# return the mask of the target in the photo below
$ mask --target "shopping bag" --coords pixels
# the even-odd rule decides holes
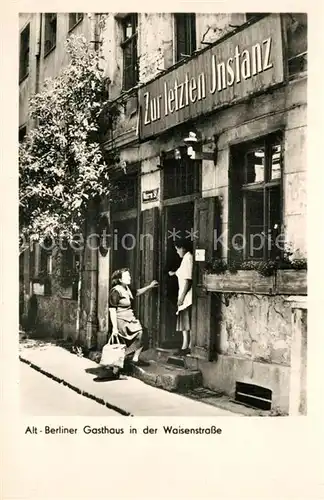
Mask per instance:
[[[116,367],[123,368],[124,365],[126,345],[121,343],[120,342],[118,336],[112,334],[109,339],[107,344],[103,348],[101,357],[100,364],[104,366],[112,366]]]

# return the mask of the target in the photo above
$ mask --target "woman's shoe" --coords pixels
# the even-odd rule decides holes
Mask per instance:
[[[185,356],[186,355],[191,353],[189,352],[191,352],[189,348],[185,348],[187,349],[182,349],[180,350],[180,354],[181,356]]]
[[[99,376],[93,379],[96,382],[105,382],[109,381],[118,380],[120,377],[120,371],[119,371],[116,373],[111,372],[110,374],[102,375],[104,376]]]

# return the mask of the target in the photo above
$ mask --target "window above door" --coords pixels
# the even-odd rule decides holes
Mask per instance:
[[[165,159],[163,163],[163,196],[164,200],[197,194],[200,190],[201,161],[197,160],[191,160],[185,153],[183,148],[179,148],[180,155],[180,159],[170,158]]]

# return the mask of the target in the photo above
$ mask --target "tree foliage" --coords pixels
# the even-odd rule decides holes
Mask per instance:
[[[107,196],[110,192],[110,186],[108,172],[109,163],[118,161],[116,153],[112,153],[108,159],[104,154],[102,146],[102,120],[106,126],[112,126],[118,115],[118,107],[108,99],[107,87],[99,55],[84,37],[72,36],[66,43],[66,49],[69,59],[68,65],[64,67],[56,78],[46,80],[41,91],[30,99],[30,118],[34,120],[36,126],[30,130],[19,147],[19,171],[20,225],[21,233],[26,235],[47,233],[72,232],[80,229],[90,200],[98,196]]]

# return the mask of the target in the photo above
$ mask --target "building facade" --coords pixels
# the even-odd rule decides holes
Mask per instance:
[[[173,244],[178,236],[192,240],[194,258],[192,351],[185,361],[187,368],[201,370],[204,386],[250,402],[254,398],[286,413],[294,403],[296,412],[305,412],[306,273],[303,269],[257,273],[251,262],[265,266],[274,261],[285,250],[272,243],[281,235],[299,262],[307,258],[306,234],[307,26],[307,16],[303,14],[277,14],[111,13],[106,15],[102,31],[96,30],[96,15],[84,15],[73,27],[98,41],[105,61],[105,70],[111,99],[120,103],[121,114],[114,130],[107,130],[104,149],[118,148],[123,170],[117,165],[111,175],[123,196],[117,200],[103,201],[97,215],[98,225],[106,223],[112,237],[108,251],[94,250],[85,260],[84,278],[80,298],[82,312],[78,319],[78,302],[71,286],[65,299],[55,284],[54,271],[51,277],[52,292],[46,296],[43,289],[33,288],[28,251],[23,258],[25,294],[37,297],[37,317],[40,325],[65,336],[78,336],[88,345],[94,343],[100,348],[106,342],[109,328],[108,305],[110,272],[121,267],[130,267],[136,285],[140,286],[155,278],[161,283],[159,289],[141,299],[136,309],[147,334],[148,357],[161,360],[181,342],[175,328],[177,286],[168,273],[179,265]],[[20,124],[26,123],[26,94],[38,75],[53,74],[64,62],[64,54],[59,45],[68,32],[70,14],[57,14],[57,47],[52,47],[46,57],[37,56],[39,26],[38,17],[26,18],[21,27],[21,41],[28,22],[33,43],[30,47],[30,76],[20,83]],[[218,272],[217,262],[240,263],[238,272]],[[35,257],[36,267],[42,259]]]

